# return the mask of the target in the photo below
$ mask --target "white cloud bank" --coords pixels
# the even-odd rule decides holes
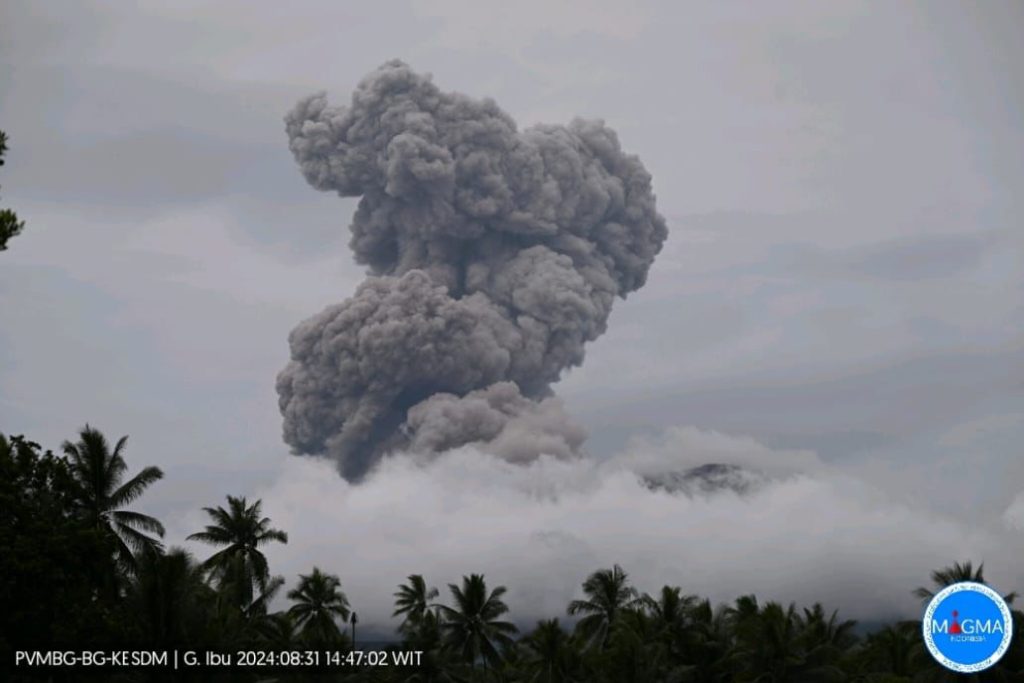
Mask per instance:
[[[506,584],[513,618],[525,624],[544,616],[559,616],[589,572],[618,562],[625,567],[638,587],[652,593],[666,582],[722,602],[753,591],[758,597],[839,607],[847,617],[865,619],[915,614],[919,606],[909,591],[928,581],[929,570],[961,560],[985,561],[987,578],[1002,591],[1020,588],[1015,566],[1024,536],[1004,525],[983,529],[904,505],[858,479],[820,462],[812,453],[773,451],[750,439],[677,427],[655,441],[634,440],[623,454],[606,461],[542,459],[520,466],[465,448],[443,454],[429,462],[406,456],[391,456],[363,483],[355,486],[338,477],[331,463],[311,458],[289,458],[275,484],[258,494],[275,526],[289,531],[290,543],[267,549],[272,568],[290,580],[316,565],[338,575],[363,623],[377,629],[390,627],[393,588],[411,573],[423,573],[430,584],[442,587],[471,572],[484,572],[491,585]],[[639,477],[678,471],[713,461],[761,470],[766,483],[743,495],[728,491],[690,496],[650,490]]]

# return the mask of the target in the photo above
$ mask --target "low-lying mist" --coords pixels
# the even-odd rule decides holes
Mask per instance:
[[[372,628],[389,629],[393,589],[410,573],[421,573],[447,597],[446,585],[471,572],[484,572],[489,583],[507,585],[513,618],[525,624],[542,617],[559,616],[588,573],[619,562],[641,590],[653,593],[666,583],[720,602],[753,592],[761,598],[838,607],[846,617],[867,620],[917,615],[920,605],[910,591],[929,582],[929,571],[969,557],[986,563],[986,574],[994,586],[1011,590],[1022,546],[1020,533],[996,519],[985,529],[909,507],[859,478],[820,461],[812,452],[770,450],[752,439],[678,427],[653,440],[635,440],[620,454],[607,460],[542,458],[520,465],[467,446],[429,457],[398,454],[385,458],[361,485],[343,480],[330,460],[288,458],[278,482],[259,494],[275,524],[289,532],[290,542],[267,550],[274,571],[289,578],[316,565],[338,574],[363,623]]]

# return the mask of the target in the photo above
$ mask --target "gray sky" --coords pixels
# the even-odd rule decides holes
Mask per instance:
[[[354,602],[380,618],[397,580],[416,570],[440,584],[481,568],[510,588],[523,616],[543,613],[547,598],[567,599],[586,573],[603,562],[621,561],[652,592],[662,580],[727,600],[741,591],[839,603],[863,614],[906,595],[938,563],[985,558],[991,579],[1006,591],[1024,589],[1024,573],[1011,564],[1024,526],[1024,239],[1019,226],[1024,200],[1024,50],[1017,39],[1024,17],[1021,3],[690,2],[640,3],[443,1],[382,3],[6,2],[0,10],[0,124],[12,141],[0,178],[3,202],[28,222],[0,262],[0,431],[23,433],[54,448],[87,421],[113,436],[129,433],[129,465],[159,464],[167,475],[140,504],[167,522],[174,542],[203,523],[198,507],[219,503],[227,493],[264,496],[267,512],[294,536],[271,560],[288,576],[317,562],[340,574]],[[395,56],[433,75],[441,88],[494,99],[523,126],[584,116],[603,118],[648,168],[671,234],[643,289],[615,307],[607,333],[589,347],[586,361],[555,387],[569,411],[588,427],[594,460],[620,460],[639,448],[690,461],[740,450],[746,463],[808,450],[821,466],[750,501],[674,502],[646,495],[601,470],[508,472],[499,464],[462,466],[457,454],[425,472],[403,466],[357,490],[290,456],[282,442],[273,379],[287,359],[287,334],[298,321],[349,295],[363,276],[344,244],[355,201],[318,193],[305,184],[288,151],[281,119],[299,97],[323,88],[343,103],[361,76]],[[563,491],[555,512],[536,503],[535,484]],[[848,563],[845,588],[819,579],[837,574],[836,557]],[[868,601],[850,587],[890,582]]]

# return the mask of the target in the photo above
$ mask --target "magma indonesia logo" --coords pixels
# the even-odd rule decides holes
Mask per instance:
[[[929,603],[922,622],[924,641],[929,651],[939,663],[951,670],[964,673],[978,672],[995,665],[1008,649],[1012,639],[1013,622],[1009,608],[1001,596],[986,585],[974,582],[961,582],[949,586],[935,595]]]

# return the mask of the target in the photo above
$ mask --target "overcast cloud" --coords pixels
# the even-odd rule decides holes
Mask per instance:
[[[1024,525],[1024,239],[1019,226],[1024,194],[1024,53],[1017,38],[1024,11],[1017,2],[823,3],[488,3],[450,0],[381,4],[6,2],[0,10],[0,123],[12,145],[1,173],[2,197],[28,224],[0,257],[0,428],[55,447],[87,421],[113,436],[129,433],[129,466],[160,465],[167,475],[139,504],[166,522],[174,543],[204,523],[198,510],[230,493],[264,497],[265,510],[293,539],[271,555],[273,567],[291,577],[317,563],[338,573],[365,622],[384,622],[394,582],[415,571],[439,585],[476,570],[509,587],[515,617],[525,620],[568,598],[588,571],[617,560],[651,592],[667,581],[726,600],[741,592],[838,604],[859,618],[916,609],[909,593],[936,566],[973,557],[1002,591],[1024,590],[1018,562]],[[360,77],[393,57],[432,74],[443,88],[494,99],[523,127],[539,122],[566,123],[575,115],[603,118],[649,171],[670,234],[643,287],[614,308],[605,333],[554,387],[568,412],[588,431],[589,461],[515,466],[457,451],[427,466],[399,457],[359,488],[328,475],[329,465],[290,456],[282,440],[273,379],[288,357],[287,335],[297,321],[350,295],[365,275],[344,246],[355,202],[309,189],[289,152],[282,119],[298,98],[322,87],[344,102]],[[760,470],[787,470],[750,495],[692,499],[647,491],[631,472],[643,457],[680,465],[735,458]]]

